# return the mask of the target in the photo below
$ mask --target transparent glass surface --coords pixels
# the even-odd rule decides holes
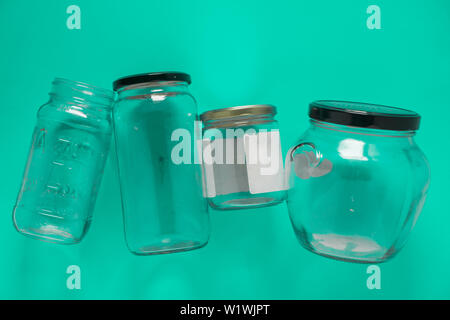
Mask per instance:
[[[196,164],[194,160],[195,145],[194,122],[197,118],[196,104],[185,82],[152,83],[139,87],[121,89],[113,112],[117,157],[122,199],[126,240],[129,250],[138,255],[156,254],[190,250],[202,247],[207,243],[209,236],[209,220],[207,210],[207,204],[202,192],[202,177],[200,163]],[[179,163],[180,158],[187,160]],[[181,148],[180,142],[186,148]]]
[[[249,194],[248,192],[240,192],[232,193],[224,195],[220,195],[213,198],[208,198],[209,205],[215,209],[223,210],[246,209],[264,207],[278,204],[286,200],[286,191],[279,191],[277,192],[269,192],[256,195]]]
[[[13,219],[16,229],[23,234],[47,241],[68,244],[77,243],[82,239],[89,227],[96,198],[109,148],[111,137],[111,106],[114,92],[90,86],[82,83],[57,78],[53,83],[50,101],[39,109],[23,180],[13,214]]]
[[[287,204],[292,224],[296,235],[302,246],[315,253],[340,260],[370,263],[382,262],[393,256],[402,248],[420,213],[424,203],[429,184],[429,165],[424,155],[414,141],[414,132],[406,132],[355,128],[311,120],[310,127],[288,154],[290,187]]]
[[[273,120],[273,115],[259,115],[245,118],[241,117],[238,122],[250,122],[251,124],[233,127],[233,123],[237,121],[225,120],[208,121],[207,126],[204,130],[204,138],[215,140],[219,137],[224,142],[215,145],[213,153],[217,156],[219,146],[222,146],[221,156],[214,159],[222,163],[204,164],[205,176],[207,181],[206,186],[208,198],[208,203],[212,208],[220,210],[231,210],[264,207],[278,204],[284,201],[287,196],[284,179],[282,150],[274,149],[273,155],[279,156],[277,169],[271,175],[261,176],[261,169],[257,166],[249,166],[248,160],[250,156],[244,145],[244,135],[251,133],[257,134],[263,132],[268,134],[265,142],[259,139],[252,151],[256,157],[264,157],[273,162],[270,142],[272,133],[279,135],[279,127],[277,121]],[[229,153],[232,148],[231,156]]]

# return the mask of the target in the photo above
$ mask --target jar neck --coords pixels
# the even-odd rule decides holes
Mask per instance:
[[[229,128],[249,126],[253,126],[263,124],[268,124],[276,122],[274,118],[274,114],[270,113],[271,114],[251,115],[239,116],[226,118],[214,119],[203,120],[204,129],[221,128]]]
[[[114,93],[113,91],[97,87],[81,82],[59,78],[55,78],[52,84],[51,92],[49,93],[51,101],[57,101],[66,104],[76,105],[85,108],[95,106],[97,110],[100,108],[108,111],[111,109],[114,98]]]
[[[416,132],[415,130],[407,131],[399,131],[387,130],[368,128],[364,128],[348,126],[330,123],[329,122],[319,121],[314,119],[310,119],[311,126],[316,130],[323,131],[332,131],[349,134],[362,135],[370,136],[375,137],[381,137],[404,138],[411,138],[415,136]]]
[[[176,94],[188,92],[188,83],[183,81],[154,81],[150,82],[129,85],[121,88],[117,90],[119,100],[126,99],[150,99],[154,100],[159,101],[169,95],[176,95]]]

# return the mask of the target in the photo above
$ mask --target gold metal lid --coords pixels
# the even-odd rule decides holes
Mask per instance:
[[[246,116],[254,116],[268,114],[276,114],[276,107],[271,105],[245,105],[243,106],[237,106],[225,108],[217,109],[205,112],[200,115],[200,119],[203,121],[215,120]]]

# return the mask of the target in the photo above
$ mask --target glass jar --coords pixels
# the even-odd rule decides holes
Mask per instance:
[[[311,124],[298,143],[288,152],[289,170],[291,181],[287,204],[294,231],[300,243],[307,249],[320,255],[346,261],[373,263],[382,262],[396,254],[403,246],[422,209],[430,181],[429,166],[425,156],[416,144],[414,137],[419,126],[420,116],[416,113],[408,110],[384,106],[361,103],[337,101],[317,101],[310,104],[309,114]]]
[[[14,225],[20,233],[39,239],[58,243],[71,244],[79,242],[88,230],[111,139],[111,106],[115,95],[112,91],[99,88],[80,82],[57,78],[53,82],[49,101],[39,109],[23,180],[13,214]]]
[[[206,184],[206,193],[209,205],[214,208],[223,210],[230,209],[255,208],[277,204],[285,200],[287,194],[285,184],[282,154],[278,122],[274,119],[276,108],[270,105],[247,105],[214,110],[203,113],[200,118],[203,122],[203,165]]]
[[[126,240],[129,250],[138,255],[147,255],[191,250],[205,246],[209,237],[209,220],[206,201],[202,193],[202,178],[200,162],[195,160],[195,150],[197,108],[195,100],[189,91],[188,86],[191,82],[189,74],[176,72],[157,72],[124,77],[114,82],[114,88],[118,93],[118,99],[114,105],[113,112],[117,158],[122,199]]]

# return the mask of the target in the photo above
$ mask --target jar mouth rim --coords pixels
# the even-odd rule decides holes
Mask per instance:
[[[221,120],[230,119],[247,116],[275,115],[277,111],[275,106],[268,104],[255,104],[253,105],[244,105],[222,108],[212,110],[204,112],[200,116],[200,120],[203,121]]]
[[[114,100],[114,91],[97,86],[92,85],[85,82],[59,77],[56,77],[51,84],[56,85],[61,84],[71,86],[73,90],[76,90],[88,95],[95,96],[106,98],[110,100]]]

